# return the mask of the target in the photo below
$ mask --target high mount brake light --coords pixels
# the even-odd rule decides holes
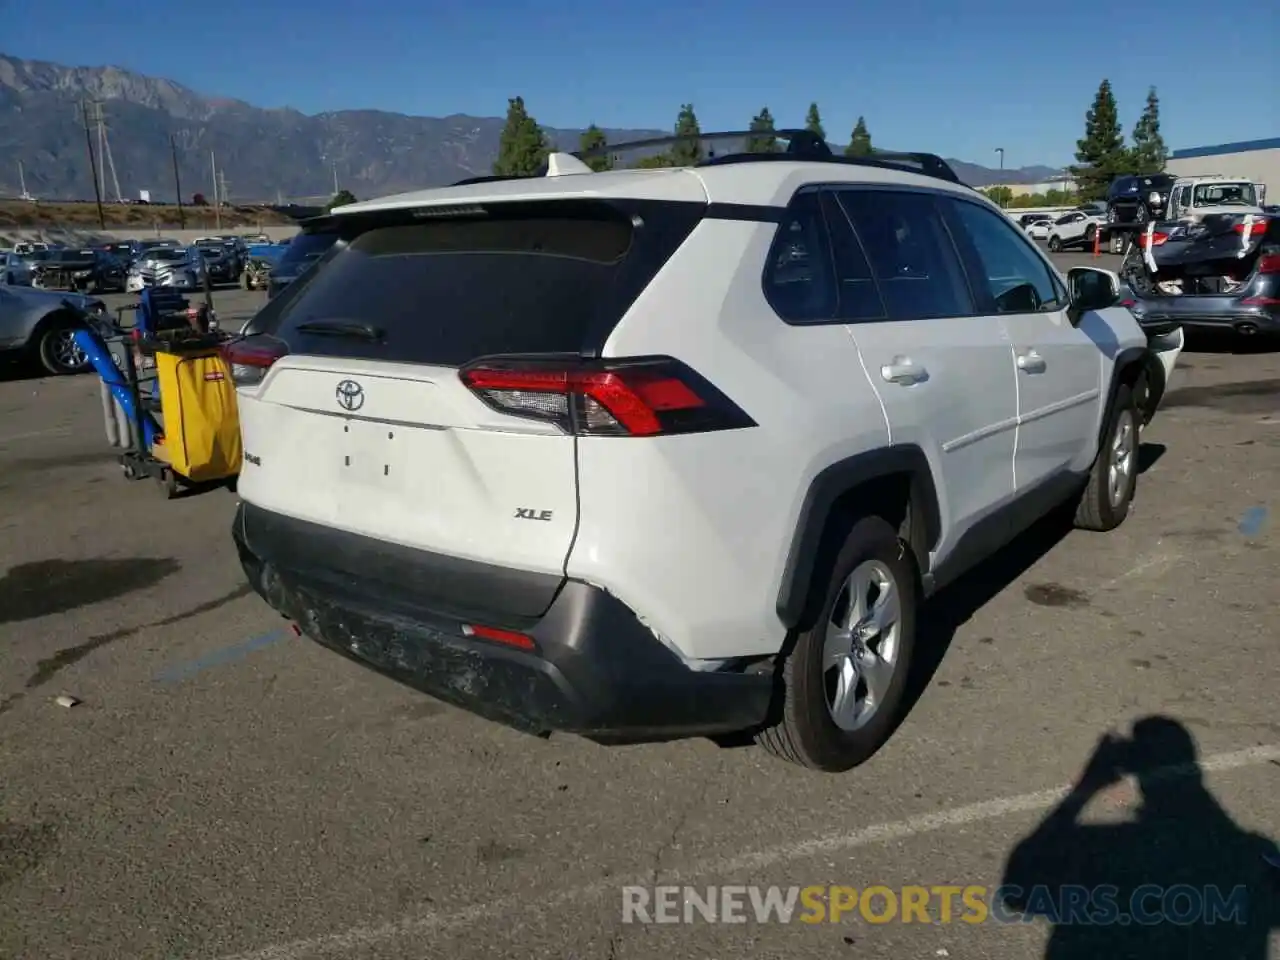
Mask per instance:
[[[231,366],[233,382],[239,386],[260,383],[272,365],[288,353],[287,347],[279,341],[257,342],[250,339],[230,343],[223,347],[223,356]]]
[[[459,372],[462,382],[490,407],[504,413],[554,423],[570,434],[608,436],[656,436],[732,429],[756,425],[742,410],[682,364],[669,358],[660,359],[553,364],[537,361],[480,362]]]

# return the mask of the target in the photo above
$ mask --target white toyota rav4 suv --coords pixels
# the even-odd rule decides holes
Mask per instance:
[[[833,772],[859,765],[890,736],[904,691],[924,598],[1055,507],[1074,499],[1080,526],[1105,531],[1123,522],[1136,489],[1139,429],[1155,410],[1182,344],[1180,331],[1148,337],[1119,301],[1115,275],[1082,267],[1063,276],[1005,215],[930,154],[846,160],[797,130],[786,153],[719,157],[689,168],[593,173],[575,157],[553,154],[545,176],[469,183],[341,207],[323,225],[343,238],[316,268],[267,305],[232,349],[245,453],[233,534],[252,587],[310,638],[437,698],[530,733],[574,732],[604,743],[747,732],[780,757]]]

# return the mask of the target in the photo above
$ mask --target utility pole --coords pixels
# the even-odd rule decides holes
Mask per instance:
[[[218,186],[216,160],[214,151],[210,150],[211,168],[211,173],[213,184],[213,199],[215,211],[216,227],[219,231],[221,229],[220,216],[220,204],[218,192]]]
[[[182,200],[182,194],[180,181],[176,142],[174,136],[170,135],[170,141],[172,162],[179,218],[181,228],[185,229],[185,215]]]
[[[21,193],[21,199],[26,200],[31,199],[26,187],[24,169],[22,161],[18,160],[17,164],[19,176]]]
[[[218,173],[219,185],[219,204],[228,202],[229,190],[225,175],[225,169],[219,169]]]
[[[333,182],[333,195],[336,196],[339,191],[339,186],[336,165],[336,161],[332,162]]]
[[[105,230],[105,217],[102,205],[101,192],[93,147],[92,135],[90,129],[88,102],[82,102],[81,107],[90,169],[93,180],[99,220],[101,229]]]

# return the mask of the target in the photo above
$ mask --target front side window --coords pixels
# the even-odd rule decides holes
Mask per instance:
[[[987,290],[999,313],[1028,313],[1060,309],[1062,293],[1048,266],[1022,235],[1008,225],[1000,215],[963,200],[950,200],[951,207],[977,255]]]

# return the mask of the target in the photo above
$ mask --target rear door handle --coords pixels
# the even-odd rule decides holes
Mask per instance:
[[[1045,361],[1036,351],[1032,350],[1029,352],[1018,354],[1016,359],[1017,367],[1021,370],[1028,373],[1039,373],[1044,372],[1047,366]]]
[[[881,367],[881,376],[885,381],[904,385],[910,385],[924,381],[929,377],[925,368],[914,363],[910,358],[898,356],[894,358],[892,362]]]

